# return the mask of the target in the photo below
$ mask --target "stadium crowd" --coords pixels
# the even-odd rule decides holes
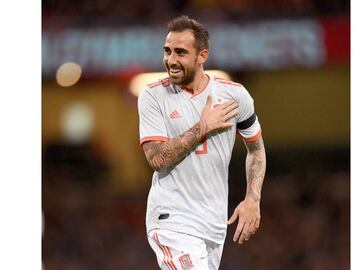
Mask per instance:
[[[319,270],[338,270],[350,268],[350,211],[349,202],[350,190],[349,171],[341,169],[330,172],[320,169],[306,172],[281,173],[271,174],[267,177],[263,192],[261,226],[259,232],[248,242],[241,246],[231,241],[234,226],[229,227],[221,265],[221,269],[264,270],[268,269]],[[60,164],[57,160],[57,166],[52,166],[50,162],[44,162],[43,199],[44,222],[43,253],[43,262],[46,270],[137,269],[157,269],[155,257],[146,240],[144,220],[146,205],[146,193],[134,195],[122,196],[114,192],[102,166],[97,166],[102,173],[92,173],[92,180],[87,173],[90,169],[89,164],[80,162],[76,165],[72,162]],[[230,173],[230,182],[232,189],[229,200],[231,210],[234,206],[231,202],[237,202],[241,192],[240,181],[235,173]],[[83,178],[79,177],[79,172],[83,172]]]

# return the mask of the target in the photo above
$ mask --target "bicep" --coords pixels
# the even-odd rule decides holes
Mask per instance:
[[[238,90],[238,98],[239,106],[240,110],[238,115],[236,127],[237,131],[247,143],[249,141],[251,142],[257,140],[261,134],[261,128],[258,117],[255,112],[254,103],[253,99],[245,88],[243,88]]]
[[[167,132],[161,109],[158,103],[154,97],[147,91],[143,91],[140,95],[138,99],[139,126],[140,139],[140,143],[142,144],[147,141],[157,141],[155,140],[164,141],[167,139]]]

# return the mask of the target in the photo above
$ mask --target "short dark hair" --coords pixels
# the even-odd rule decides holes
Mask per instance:
[[[193,19],[192,19],[185,15],[181,15],[183,16],[177,17],[168,22],[167,26],[168,28],[168,33],[171,32],[181,32],[186,30],[190,30],[193,32],[195,40],[195,47],[197,51],[198,52],[199,52],[204,49],[209,49],[210,45],[209,36],[209,34],[206,28],[200,23]]]

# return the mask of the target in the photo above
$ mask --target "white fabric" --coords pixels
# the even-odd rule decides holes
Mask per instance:
[[[199,94],[194,96],[174,85],[158,84],[145,88],[141,93],[138,100],[138,105],[140,121],[140,142],[162,138],[174,138],[189,130],[200,118],[201,112],[206,102],[208,94],[212,96],[213,106],[234,99],[239,105],[239,113],[231,120],[233,127],[225,131],[209,137],[204,144],[199,145],[196,150],[190,153],[183,159],[176,164],[159,172],[154,172],[152,179],[152,185],[148,197],[146,223],[148,232],[154,229],[160,228],[189,234],[218,243],[223,244],[226,235],[227,223],[228,179],[228,167],[236,135],[236,123],[247,119],[254,114],[253,100],[246,89],[242,85],[211,77],[208,86]],[[257,135],[260,131],[260,125],[257,120],[249,129],[239,131],[244,138],[250,138]],[[168,218],[158,220],[160,214],[169,214]]]
[[[223,249],[223,245],[219,244],[187,234],[170,231],[168,230],[156,229],[149,232],[148,238],[149,243],[156,255],[158,264],[162,270],[184,270],[188,269],[195,270],[215,270],[219,269]]]

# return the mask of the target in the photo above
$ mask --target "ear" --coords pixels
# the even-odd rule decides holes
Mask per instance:
[[[198,55],[198,62],[199,64],[203,64],[207,61],[209,52],[208,51],[207,49],[204,49],[200,51]]]

